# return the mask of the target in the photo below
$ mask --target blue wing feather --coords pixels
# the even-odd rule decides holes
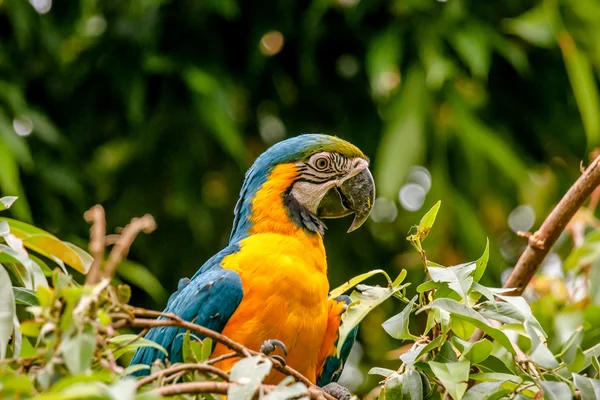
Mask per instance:
[[[355,326],[350,332],[342,345],[340,356],[328,356],[325,361],[323,368],[320,374],[317,378],[317,386],[322,387],[330,383],[338,381],[342,373],[345,363],[346,362],[356,338],[358,331],[358,326]],[[349,296],[343,295],[334,299],[340,302],[344,302],[349,305],[352,301]],[[334,344],[336,349],[339,347],[339,337]]]
[[[221,332],[243,298],[243,290],[240,276],[235,271],[223,269],[220,264],[224,257],[237,251],[237,246],[230,246],[208,260],[191,279],[184,278],[179,281],[178,290],[170,296],[164,313],[173,313],[183,319],[216,331]],[[183,362],[182,351],[184,329],[173,327],[158,327],[150,330],[145,337],[163,346],[169,354],[168,359],[172,362]],[[156,349],[149,347],[139,347],[135,353],[130,365],[141,364],[149,365],[157,359],[164,359],[165,355]],[[148,370],[141,370],[133,375],[148,375]]]

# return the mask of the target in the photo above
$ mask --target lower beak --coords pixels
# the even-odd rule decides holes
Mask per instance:
[[[373,178],[368,168],[365,168],[358,174],[342,183],[341,186],[332,188],[324,197],[319,205],[317,212],[318,217],[323,218],[339,218],[355,213],[354,221],[347,232],[351,232],[357,229],[366,221],[370,214],[372,208],[375,195],[375,186]]]

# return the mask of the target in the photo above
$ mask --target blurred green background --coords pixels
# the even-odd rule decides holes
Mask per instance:
[[[119,270],[119,277],[134,286],[133,304],[160,309],[179,278],[191,275],[227,242],[242,176],[255,157],[271,144],[299,133],[320,132],[338,135],[358,145],[371,159],[379,196],[371,218],[362,230],[345,235],[350,220],[329,221],[326,237],[332,287],[361,272],[381,267],[392,274],[408,268],[410,280],[418,284],[424,279],[419,259],[404,238],[428,207],[442,199],[442,208],[426,246],[428,257],[447,266],[479,258],[489,237],[491,256],[485,283],[499,285],[527,241],[514,233],[537,227],[580,172],[579,165],[600,142],[600,105],[597,86],[600,75],[600,3],[596,0],[510,0],[498,2],[455,0],[350,0],[295,2],[216,0],[69,1],[35,0],[0,0],[0,195],[19,195],[11,216],[33,223],[68,240],[85,245],[89,227],[81,216],[93,203],[105,206],[110,231],[147,212],[156,218],[159,230],[136,241],[129,262]],[[363,322],[355,358],[367,365],[379,364],[397,344],[378,326],[401,305],[391,300]]]

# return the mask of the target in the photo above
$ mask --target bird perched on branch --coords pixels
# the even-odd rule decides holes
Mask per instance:
[[[369,217],[375,193],[374,181],[368,168],[369,160],[357,147],[339,138],[321,134],[303,134],[275,144],[258,157],[246,175],[234,213],[233,227],[228,246],[208,260],[191,279],[182,278],[177,291],[169,299],[165,312],[171,312],[186,320],[219,332],[251,349],[283,357],[286,363],[320,386],[337,381],[356,335],[356,328],[344,343],[337,343],[341,316],[350,300],[346,295],[330,300],[326,256],[323,240],[325,226],[322,219],[343,217],[354,213],[354,220],[348,232],[358,229]],[[183,329],[174,327],[152,328],[145,336],[166,348],[170,362],[182,362]],[[136,352],[130,364],[149,364],[165,355],[150,347],[141,347]],[[264,383],[278,383],[284,376],[273,370]],[[211,357],[217,357],[232,351],[217,343]],[[237,360],[228,358],[215,366],[229,370]],[[336,347],[340,345],[344,346],[339,356]]]

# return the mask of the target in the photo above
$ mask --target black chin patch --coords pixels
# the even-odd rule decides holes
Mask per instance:
[[[326,228],[325,224],[315,215],[297,201],[289,190],[284,196],[283,202],[289,217],[297,226],[301,227],[310,232],[319,233],[322,237]]]

